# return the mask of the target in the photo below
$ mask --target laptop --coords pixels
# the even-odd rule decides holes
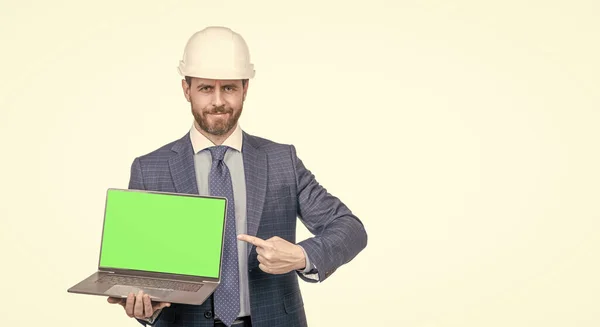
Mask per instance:
[[[107,296],[125,298],[132,292],[136,295],[140,289],[154,301],[198,305],[202,304],[215,290],[220,283],[220,277],[227,199],[222,197],[111,188],[107,190],[99,262],[97,271],[85,279],[68,289],[69,293]]]

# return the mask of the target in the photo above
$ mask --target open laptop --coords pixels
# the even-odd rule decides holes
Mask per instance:
[[[184,194],[111,188],[107,190],[99,263],[97,271],[67,290],[71,293],[108,296],[126,298],[131,291],[136,295],[140,289],[150,296],[153,301],[200,305],[215,291],[219,284],[227,203],[227,198]]]

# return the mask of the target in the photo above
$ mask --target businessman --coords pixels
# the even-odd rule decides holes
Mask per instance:
[[[132,294],[126,299],[108,298],[108,302],[122,305],[128,315],[143,324],[160,327],[191,326],[205,327],[212,326],[297,327],[308,326],[298,278],[308,282],[323,282],[341,266],[350,262],[367,245],[367,234],[362,223],[345,204],[321,186],[299,158],[293,145],[281,144],[244,132],[238,123],[249,88],[249,82],[255,73],[247,45],[242,36],[226,27],[211,26],[193,34],[187,43],[178,70],[183,77],[181,83],[184,96],[191,105],[193,125],[181,138],[133,160],[129,188],[134,189],[222,196],[229,200],[225,230],[221,285],[201,306],[153,302],[145,293]],[[298,218],[314,236],[297,243],[296,225]]]

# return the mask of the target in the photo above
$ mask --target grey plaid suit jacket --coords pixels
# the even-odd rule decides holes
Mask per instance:
[[[313,175],[296,155],[295,146],[281,144],[243,132],[243,146],[242,150],[247,192],[247,234],[266,239],[278,236],[290,242],[300,244],[305,250],[312,263],[317,268],[319,281],[324,281],[338,268],[351,260],[367,246],[367,235],[362,222],[339,200],[318,183]],[[256,327],[305,327],[307,323],[298,277],[308,282],[316,282],[296,272],[278,275],[272,275],[259,270],[255,246],[248,246],[248,273],[252,324]],[[194,166],[193,151],[190,137],[188,133],[181,138],[145,155],[135,158],[132,164],[129,188],[133,189],[198,194]],[[164,310],[153,326],[160,327],[191,326],[203,327],[214,326],[213,301],[212,295],[204,304],[197,306],[175,304]],[[296,243],[296,227],[297,217],[315,237]]]

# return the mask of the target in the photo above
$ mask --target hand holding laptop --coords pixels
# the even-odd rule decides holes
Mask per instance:
[[[112,304],[120,304],[124,308],[127,315],[132,318],[144,319],[152,317],[156,311],[160,310],[166,307],[170,307],[171,303],[165,302],[157,302],[151,301],[150,296],[140,291],[137,295],[130,293],[126,299],[115,297],[108,297],[107,301]]]

